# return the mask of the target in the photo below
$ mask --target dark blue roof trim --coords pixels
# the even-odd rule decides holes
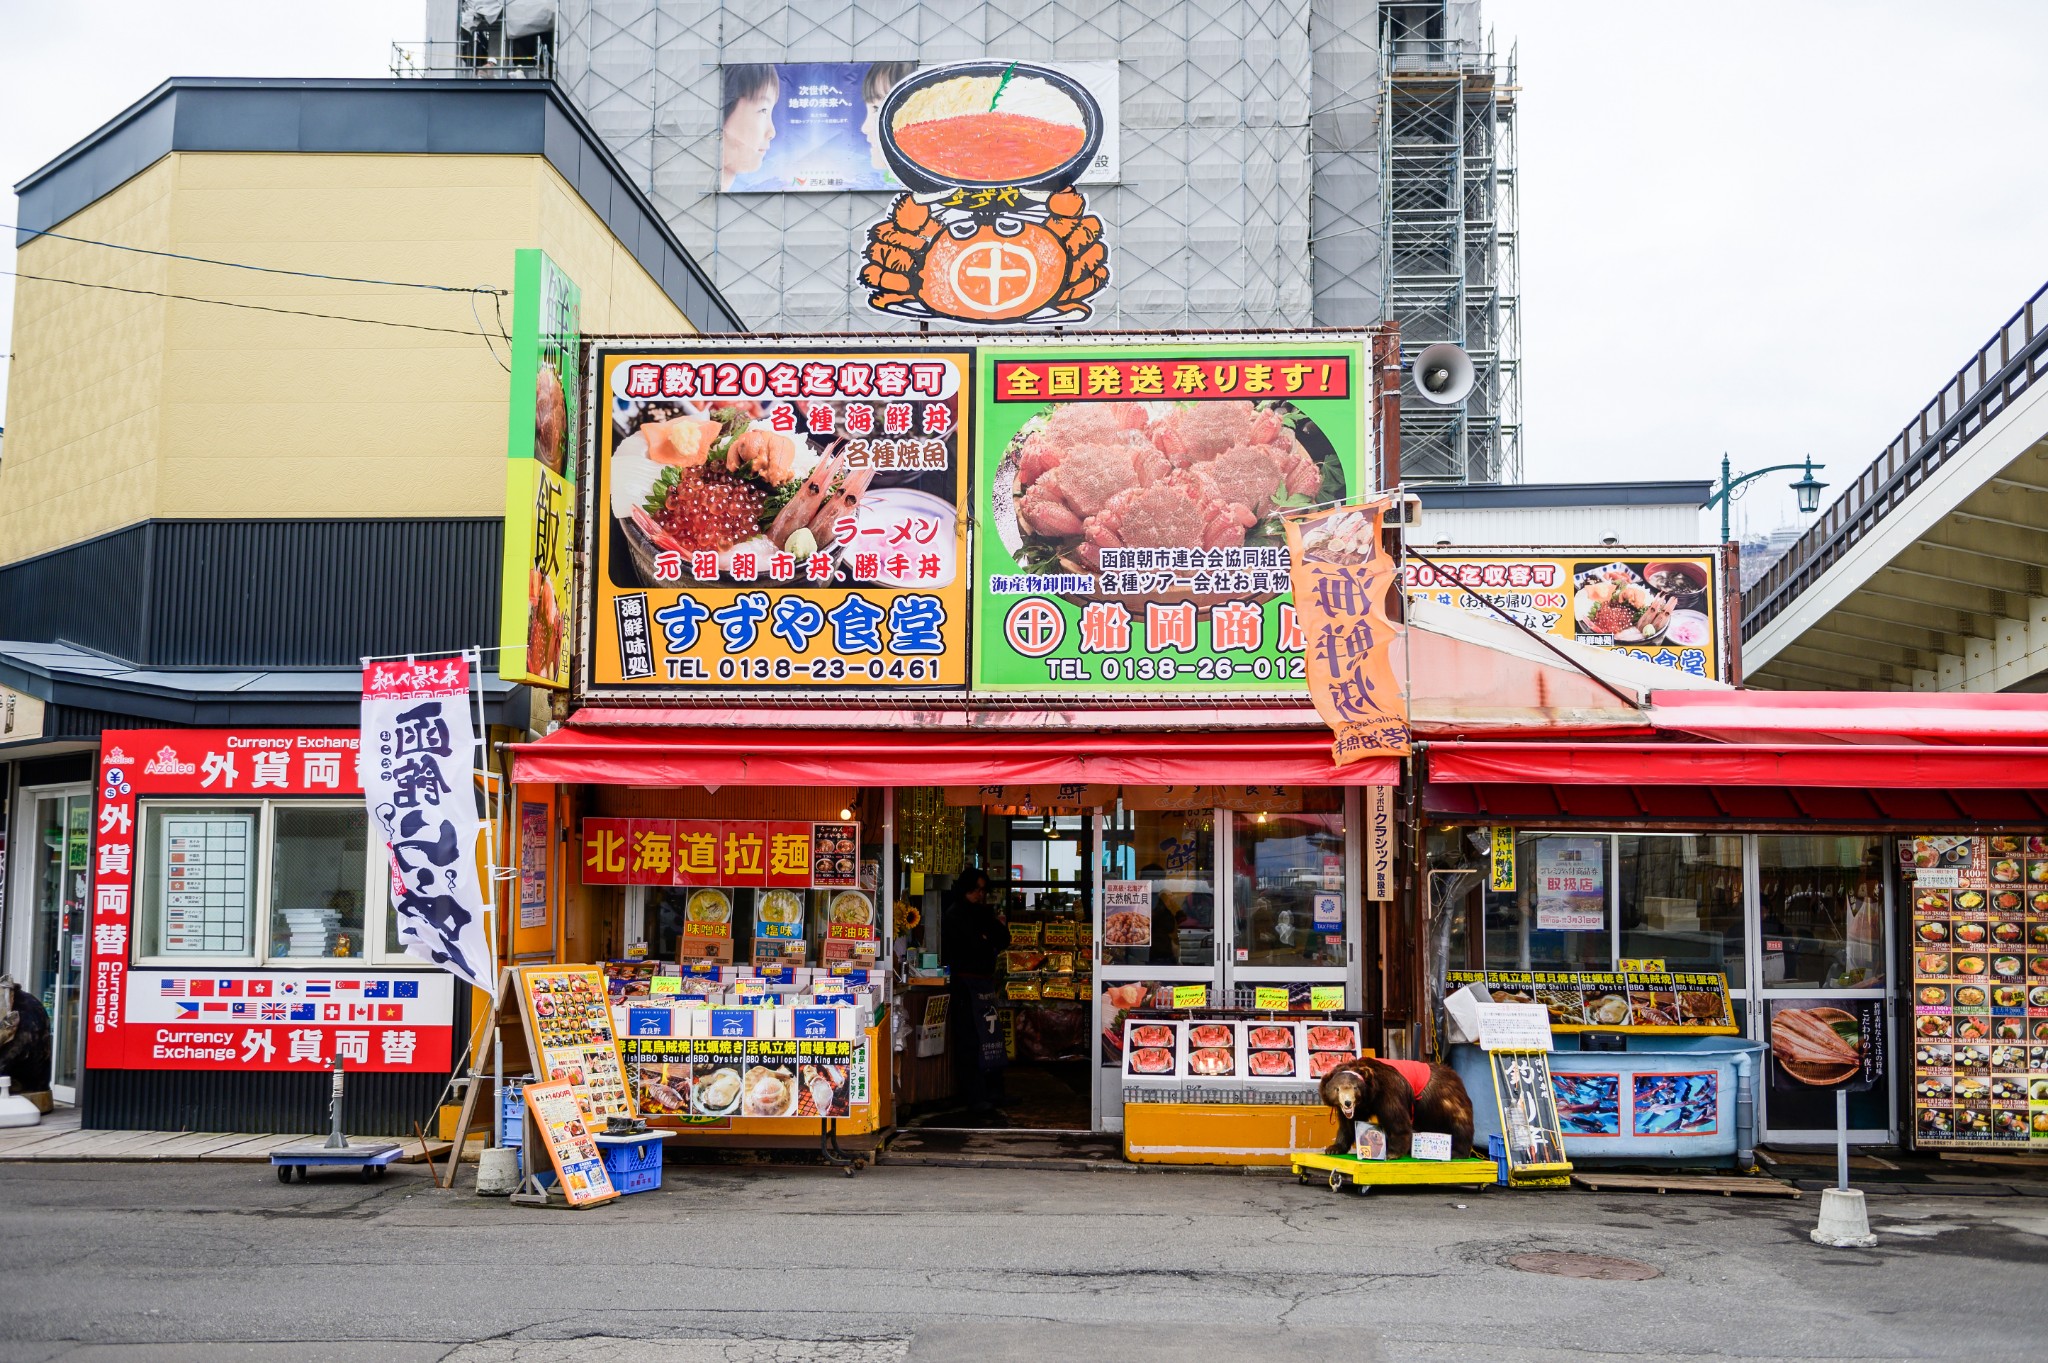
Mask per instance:
[[[1440,509],[1494,509],[1599,506],[1652,506],[1701,505],[1712,492],[1713,483],[1706,480],[1674,480],[1670,481],[1561,483],[1482,484],[1447,486],[1426,485],[1409,488],[1428,507]]]
[[[586,201],[696,327],[705,332],[743,332],[744,324],[565,94],[549,81],[448,79],[316,80],[174,78],[17,184],[17,246],[58,225],[172,151],[543,155]]]
[[[0,641],[0,683],[64,709],[94,712],[102,719],[117,715],[126,724],[143,721],[184,726],[313,725],[354,726],[360,719],[361,669],[299,670],[146,668],[69,644]],[[527,689],[487,673],[484,678],[485,712],[490,723],[525,729],[531,704]]]

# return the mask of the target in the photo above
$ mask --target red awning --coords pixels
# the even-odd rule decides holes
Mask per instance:
[[[530,783],[581,783],[643,786],[942,785],[1082,783],[1149,786],[1216,784],[1327,786],[1395,785],[1399,779],[1398,760],[1364,761],[1340,768],[1331,764],[1331,736],[1328,730],[1155,732],[857,730],[689,728],[635,729],[569,727],[514,749],[514,780]]]
[[[2021,744],[2048,741],[2048,695],[2033,693],[1915,693],[1888,692],[1658,691],[1652,693],[1650,718],[1656,729],[1735,743],[1856,743]]]
[[[1443,741],[1428,745],[1428,770],[1431,783],[1489,784],[1754,786],[1886,789],[2048,789],[2048,748],[2009,745],[1645,743],[1475,742]]]

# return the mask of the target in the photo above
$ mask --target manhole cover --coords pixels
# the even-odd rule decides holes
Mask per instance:
[[[1567,1251],[1519,1253],[1507,1259],[1507,1265],[1519,1271],[1583,1279],[1618,1281],[1640,1281],[1661,1277],[1661,1270],[1641,1261],[1625,1258]]]

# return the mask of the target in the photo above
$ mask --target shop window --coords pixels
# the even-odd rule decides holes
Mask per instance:
[[[1241,950],[1240,962],[1248,965],[1339,966],[1344,964],[1345,843],[1342,790],[1324,787],[1305,790],[1302,812],[1237,812],[1233,814],[1235,943]]]
[[[389,904],[388,875],[371,859],[367,813],[361,805],[346,802],[211,804],[144,801],[137,847],[137,960],[165,964],[199,960],[243,965],[340,960],[405,963]],[[367,949],[381,939],[383,950]]]
[[[273,958],[361,958],[366,955],[365,922],[366,851],[368,835],[367,809],[357,805],[278,807],[273,814],[271,843],[269,952]]]
[[[1191,810],[1120,810],[1104,830],[1105,881],[1141,883],[1145,892],[1132,898],[1132,907],[1106,914],[1102,958],[1105,965],[1141,965],[1148,964],[1210,966],[1215,963],[1215,865],[1213,811],[1206,808]]]
[[[1824,989],[1871,989],[1885,986],[1885,900],[1882,838],[1871,836],[1766,835],[1758,838],[1759,914],[1758,947],[1763,987],[1803,986]]]
[[[145,805],[144,834],[140,842],[141,938],[145,953],[172,960],[211,957],[255,957],[258,925],[255,911],[262,806],[179,806]]]
[[[1524,834],[1516,836],[1515,890],[1487,892],[1484,931],[1485,966],[1490,969],[1596,971],[1611,969],[1612,941],[1610,902],[1610,837],[1602,834]]]
[[[1738,836],[1674,836],[1622,834],[1617,841],[1616,870],[1620,938],[1618,954],[1621,959],[1663,959],[1668,970],[1722,972],[1739,985],[1744,977],[1744,939],[1742,841]]]

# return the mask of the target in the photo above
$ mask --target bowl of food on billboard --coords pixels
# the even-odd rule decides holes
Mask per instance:
[[[951,453],[932,449],[942,438],[913,431],[890,441],[886,460],[872,454],[882,430],[874,402],[739,395],[764,389],[745,372],[768,367],[751,361],[699,365],[713,381],[695,386],[705,397],[642,399],[626,395],[626,365],[615,369],[611,410],[614,438],[606,485],[615,546],[609,557],[613,585],[629,588],[673,586],[680,582],[746,584],[772,580],[832,581],[856,542],[870,546],[900,541],[896,527],[917,526],[915,553],[881,553],[860,580],[901,587],[942,588],[957,577],[955,474]],[[961,397],[956,369],[933,364],[941,388],[919,393],[918,406],[946,406],[946,419],[920,421],[921,432],[956,429]],[[731,384],[716,377],[733,370]]]
[[[1261,589],[1202,593],[1187,583],[1165,588],[1105,570],[1123,559],[1116,551],[1145,549],[1149,563],[1158,553],[1285,545],[1281,513],[1300,506],[1340,501],[1349,494],[1343,465],[1329,437],[1291,402],[1228,400],[1197,402],[1150,401],[1054,403],[1023,425],[1005,451],[991,488],[995,530],[1004,548],[1020,568],[1029,573],[1086,575],[1098,590],[1069,600],[1141,597],[1151,601],[1267,600],[1287,592],[1285,573],[1270,574]]]
[[[1620,644],[1665,643],[1702,647],[1712,641],[1711,620],[1699,607],[1705,605],[1705,571],[1692,564],[1632,562],[1575,565],[1573,608],[1577,639]]]
[[[1009,187],[1047,189],[1071,184],[1089,164],[1103,136],[1103,113],[1094,96],[1078,80],[1052,67],[984,59],[922,68],[894,86],[881,106],[878,123],[882,153],[897,176],[914,191],[932,193],[955,188]]]

